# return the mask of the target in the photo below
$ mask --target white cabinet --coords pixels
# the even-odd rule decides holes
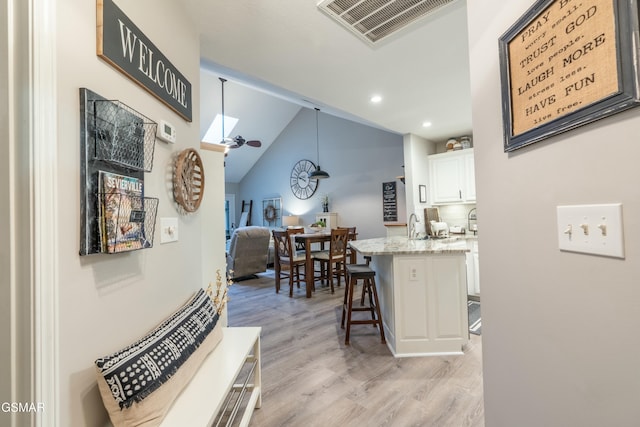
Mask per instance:
[[[433,160],[430,155],[429,162],[432,189],[431,190],[432,203],[437,203],[460,202],[462,199],[461,191],[462,187],[461,177],[463,174],[463,165],[460,161],[460,157],[438,157]]]
[[[473,251],[474,265],[474,269],[473,271],[474,275],[474,279],[475,291],[478,296],[480,293],[479,267],[479,256],[477,247],[477,243],[476,242],[474,253]]]
[[[471,252],[466,253],[467,279],[467,289],[468,295],[479,296],[480,294],[479,268],[478,243],[476,240],[470,241],[471,247]]]
[[[465,152],[463,157],[464,161],[464,173],[463,184],[464,188],[463,193],[465,197],[465,201],[476,201],[475,173],[473,150],[469,153]]]
[[[461,354],[469,338],[468,326],[467,293],[465,275],[465,255],[460,253],[450,254],[416,254],[372,255],[372,265],[377,274],[376,280],[387,344],[395,357],[432,356],[447,354]]]
[[[325,221],[326,227],[329,230],[333,229],[338,227],[338,214],[334,212],[326,212],[322,213],[317,213],[316,216],[316,222],[323,220]]]
[[[429,171],[430,177],[430,203],[435,204],[458,203],[473,203],[476,199],[473,149],[467,149],[458,151],[450,152],[428,156]]]
[[[193,377],[183,389],[171,406],[165,418],[160,421],[154,419],[154,425],[165,426],[209,426],[222,417],[226,420],[230,418],[229,425],[248,426],[254,409],[262,406],[261,379],[260,327],[222,327],[223,338],[202,363]],[[243,415],[239,423],[233,424],[233,418],[238,414]],[[237,403],[240,407],[232,406],[228,406],[230,401]],[[162,387],[171,387],[175,385],[166,384]]]

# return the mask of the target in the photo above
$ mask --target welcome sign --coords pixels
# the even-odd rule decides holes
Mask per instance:
[[[128,17],[116,6],[112,0],[97,0],[97,55],[119,70],[175,111],[187,121],[192,122],[192,91],[191,84]]]

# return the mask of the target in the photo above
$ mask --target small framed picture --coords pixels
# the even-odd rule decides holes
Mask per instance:
[[[419,199],[420,203],[426,203],[427,201],[427,197],[426,186],[424,185],[419,185]]]

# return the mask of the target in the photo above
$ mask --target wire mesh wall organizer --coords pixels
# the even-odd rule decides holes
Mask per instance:
[[[158,199],[145,197],[143,192],[144,172],[152,170],[157,124],[119,101],[108,100],[85,88],[80,88],[80,127],[81,171],[80,181],[81,193],[80,255],[123,252],[152,247],[158,203]]]
[[[93,115],[95,128],[96,150],[96,158],[121,165],[130,168],[150,172],[152,168],[157,124],[126,105],[118,101],[96,100],[93,104]]]
[[[152,247],[155,228],[155,222],[159,200],[155,198],[133,196],[125,194],[113,193],[101,193],[99,199],[101,204],[100,227],[102,252],[111,253],[116,253],[148,248]]]

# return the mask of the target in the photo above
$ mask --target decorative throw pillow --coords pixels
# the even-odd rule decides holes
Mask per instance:
[[[119,351],[108,356],[97,359],[95,363],[101,396],[114,426],[147,426],[158,425],[179,393],[190,380],[206,357],[222,338],[221,328],[215,328],[219,316],[213,303],[205,291],[201,289],[182,307],[143,338]]]

